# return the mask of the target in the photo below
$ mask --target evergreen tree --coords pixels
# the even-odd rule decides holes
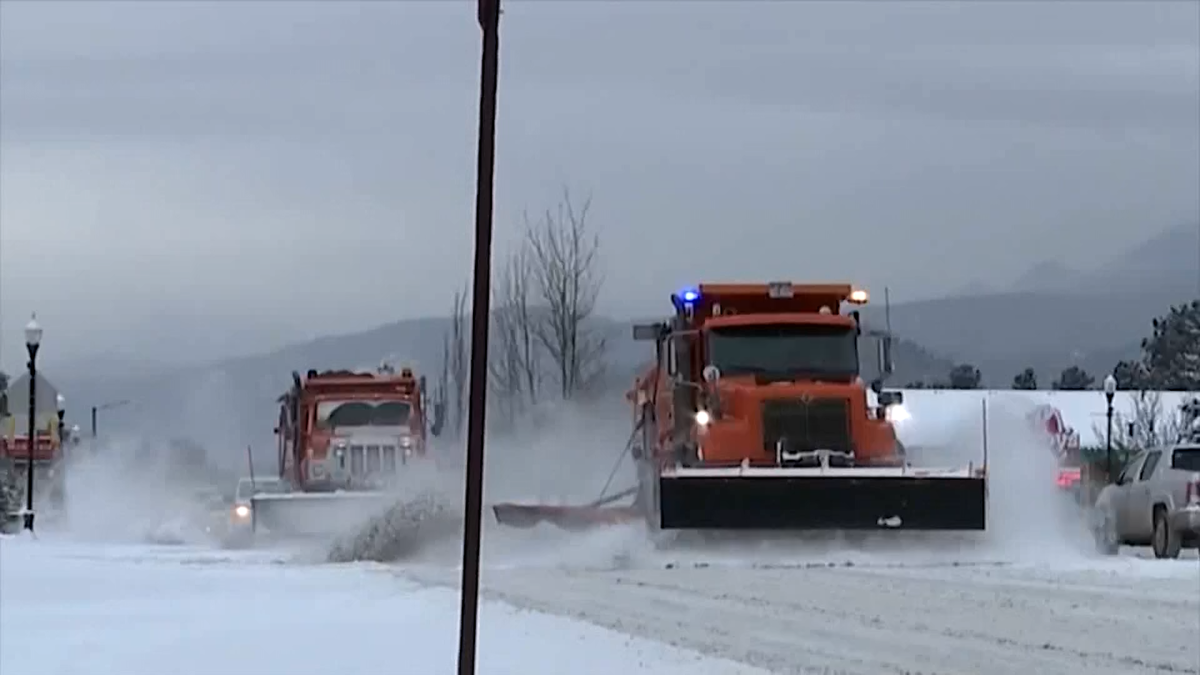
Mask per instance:
[[[981,372],[971,364],[958,364],[949,372],[949,385],[951,389],[979,389],[982,379]]]
[[[1020,373],[1013,378],[1012,389],[1019,390],[1038,390],[1038,384],[1035,371],[1031,368],[1027,367]]]
[[[1074,391],[1079,391],[1091,388],[1095,382],[1095,378],[1077,366],[1072,366],[1062,371],[1058,379],[1053,384],[1053,388],[1057,390]]]

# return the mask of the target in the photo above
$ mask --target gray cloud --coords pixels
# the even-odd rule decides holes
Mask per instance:
[[[517,238],[520,210],[550,204],[564,183],[594,195],[594,218],[605,239],[606,311],[635,314],[661,310],[667,293],[679,284],[707,278],[846,278],[876,287],[889,284],[898,298],[938,294],[976,280],[1002,284],[1042,257],[1087,266],[1163,227],[1200,217],[1200,5],[1193,3],[657,3],[511,2],[503,19],[496,233],[501,248]],[[264,3],[3,3],[0,10],[0,321],[5,345],[13,345],[30,310],[36,307],[66,356],[120,350],[161,358],[176,356],[189,335],[194,358],[263,348],[286,340],[443,310],[470,266],[479,35],[471,2]]]

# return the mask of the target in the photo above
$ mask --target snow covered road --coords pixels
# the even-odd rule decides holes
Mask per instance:
[[[574,561],[537,566],[528,561],[488,568],[483,583],[489,595],[509,603],[584,620],[633,635],[653,636],[668,643],[784,673],[829,673],[1060,674],[1200,673],[1200,562],[1195,558],[1173,561],[1146,560],[1128,556],[1111,559],[1078,558],[1024,563],[987,561],[985,556],[932,556],[821,552],[806,556],[760,556],[757,563],[738,562],[718,556],[686,555],[671,563],[666,555],[618,554],[608,569],[589,568]],[[427,565],[397,572],[426,583],[457,584],[455,573],[443,566]],[[580,544],[579,557],[595,557],[595,541]]]
[[[7,675],[94,675],[100,673],[128,675],[284,675],[378,675],[382,673],[455,673],[458,593],[445,589],[421,587],[375,565],[306,565],[277,554],[219,552],[189,547],[82,544],[0,537],[0,673]],[[641,673],[727,675],[763,675],[761,671],[555,616],[488,602],[480,608],[479,674]]]
[[[638,528],[613,528],[586,534],[488,532],[484,541],[484,590],[490,601],[481,608],[480,673],[491,673],[576,673],[777,673],[974,675],[1200,673],[1200,561],[1194,551],[1175,561],[1149,560],[1128,549],[1118,558],[1100,558],[1043,542],[1027,549],[959,538],[775,541],[653,548]],[[221,551],[198,546],[159,546],[73,542],[46,535],[40,540],[0,538],[0,672],[27,675],[87,673],[290,673],[378,673],[402,663],[420,663],[421,672],[453,673],[457,631],[458,540],[451,536],[427,543],[416,556],[397,564],[317,565],[305,550]],[[279,648],[287,635],[306,636],[297,648]]]

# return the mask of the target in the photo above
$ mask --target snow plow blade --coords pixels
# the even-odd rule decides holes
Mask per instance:
[[[494,505],[492,509],[497,522],[506,526],[525,529],[533,528],[541,524],[550,524],[566,530],[582,530],[602,526],[622,524],[644,519],[643,510],[636,506],[606,506],[637,494],[637,489],[633,488],[597,500],[585,505],[570,506],[506,503]]]
[[[294,492],[282,494],[258,494],[251,498],[251,508],[254,531],[264,531],[283,536],[334,536],[354,530],[389,508],[395,497],[384,492],[353,492],[307,493]]]
[[[887,529],[961,531],[981,531],[986,529],[986,479],[972,470],[949,471],[937,470],[849,468],[839,469],[734,468],[730,469],[679,469],[662,474],[659,483],[661,529],[732,530],[842,530]]]
[[[642,511],[633,507],[552,506],[508,503],[493,505],[493,512],[497,522],[506,526],[526,529],[535,527],[541,524],[550,524],[566,530],[582,530],[637,521],[643,518]]]

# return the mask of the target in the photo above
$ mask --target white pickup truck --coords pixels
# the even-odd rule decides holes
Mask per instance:
[[[1150,545],[1157,558],[1177,558],[1182,548],[1200,548],[1200,443],[1186,442],[1142,451],[1132,458],[1121,472],[1114,484],[1105,486],[1097,498],[1090,522],[1098,549],[1105,554],[1116,554],[1120,545]]]

